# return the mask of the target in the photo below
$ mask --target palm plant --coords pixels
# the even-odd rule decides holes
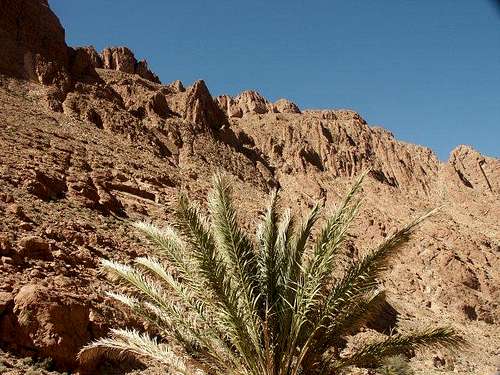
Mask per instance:
[[[193,366],[204,373],[271,375],[324,374],[339,374],[351,366],[374,368],[380,366],[386,357],[428,347],[457,347],[464,342],[451,328],[438,328],[389,336],[382,340],[366,343],[354,349],[346,350],[346,338],[358,332],[361,327],[380,310],[386,296],[378,280],[390,260],[407,240],[417,225],[430,215],[431,211],[410,222],[360,259],[344,267],[340,277],[335,277],[343,241],[360,205],[359,193],[363,176],[358,179],[335,211],[326,217],[314,241],[308,241],[323,210],[320,204],[315,205],[300,224],[289,210],[280,212],[277,192],[272,193],[253,242],[237,224],[236,211],[231,199],[231,185],[224,176],[217,174],[208,201],[210,221],[184,196],[179,196],[173,225],[161,229],[146,222],[135,224],[156,246],[158,257],[142,257],[135,260],[136,265],[132,266],[109,260],[102,260],[102,268],[116,281],[128,287],[130,293],[107,293],[155,326],[163,342],[135,330],[113,329],[109,338],[103,338],[83,348],[79,355],[81,361],[89,361],[101,354],[146,357],[162,362],[174,372],[188,374]]]

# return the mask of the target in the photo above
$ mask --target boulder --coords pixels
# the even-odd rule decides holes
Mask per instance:
[[[74,368],[76,364],[76,356],[80,348],[89,341],[89,307],[67,292],[60,291],[56,293],[50,288],[39,285],[29,284],[22,287],[14,298],[12,310],[0,319],[0,341],[7,347],[16,347],[18,351],[30,355],[34,355],[52,359],[57,368],[62,370]],[[7,303],[11,303],[11,299],[7,298]]]
[[[21,238],[18,244],[19,248],[17,253],[22,257],[44,259],[48,259],[52,258],[51,251],[51,247],[49,243],[44,239],[37,236],[33,236],[29,235]]]

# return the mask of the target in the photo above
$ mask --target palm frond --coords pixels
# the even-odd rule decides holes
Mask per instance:
[[[147,334],[139,332],[135,330],[119,329],[112,329],[110,337],[100,339],[84,347],[79,353],[79,360],[83,363],[88,363],[95,360],[104,354],[121,360],[130,357],[144,357],[153,359],[166,365],[174,372],[188,375],[190,374],[183,360],[170,350],[166,345],[158,343],[157,339],[149,337]]]
[[[174,278],[157,259],[146,257],[136,258],[135,262],[148,270],[167,285],[174,295],[181,300],[186,309],[183,314],[184,318],[187,319],[189,314],[194,314],[194,318],[191,318],[188,332],[190,340],[181,339],[182,345],[186,347],[186,342],[191,347],[194,341],[201,347],[207,350],[199,354],[204,359],[205,363],[214,368],[226,371],[230,368],[240,364],[240,360],[228,344],[224,339],[224,328],[216,318],[215,309],[218,307],[214,304],[210,293],[201,294],[199,290],[194,290],[185,286]],[[144,314],[144,310],[139,310],[136,304],[135,309]],[[131,300],[126,298],[123,302],[127,303]],[[119,298],[123,299],[124,295],[119,295]]]
[[[264,299],[264,308],[272,308],[277,299],[277,287],[279,275],[278,267],[279,261],[277,258],[278,254],[276,243],[278,236],[278,222],[279,218],[278,211],[278,192],[274,190],[271,194],[270,200],[257,232],[257,240],[259,245],[258,260],[260,291]]]
[[[338,312],[336,316],[328,321],[325,321],[325,326],[320,328],[316,334],[316,339],[314,340],[312,349],[308,351],[303,360],[305,366],[313,367],[315,363],[319,363],[323,355],[330,350],[335,350],[338,354],[343,348],[347,337],[354,335],[365,325],[380,314],[386,301],[386,293],[382,290],[375,290],[367,296],[361,296],[352,300],[345,306],[343,310]]]
[[[352,366],[373,368],[381,365],[383,360],[388,357],[393,355],[432,348],[438,348],[451,350],[463,348],[466,344],[463,338],[457,332],[450,328],[443,327],[425,330],[421,332],[406,334],[399,334],[391,336],[384,340],[370,343],[363,346],[350,355],[335,362],[331,369],[339,370],[348,366]]]
[[[179,230],[183,233],[191,246],[191,250],[196,261],[199,273],[205,280],[211,291],[218,299],[221,322],[225,327],[226,332],[248,366],[255,369],[259,366],[260,351],[259,338],[254,336],[252,330],[248,327],[245,313],[241,311],[238,296],[238,290],[232,287],[231,280],[224,262],[217,248],[212,234],[207,228],[207,222],[202,217],[198,209],[190,205],[186,197],[181,196],[175,213]]]
[[[320,216],[321,208],[319,204],[316,204],[310,211],[300,229],[296,235],[290,254],[290,258],[288,260],[289,264],[288,279],[290,285],[296,286],[303,266],[303,256],[306,249],[307,242],[311,234],[313,228]]]
[[[236,214],[231,198],[231,187],[226,177],[219,173],[214,176],[213,183],[213,188],[209,195],[209,205],[212,221],[212,229],[217,243],[217,247],[226,263],[226,270],[231,280],[237,287],[236,299],[247,326],[256,343],[260,334],[260,323],[258,313],[255,308],[258,302],[257,258],[252,243],[238,226]]]
[[[359,191],[366,174],[362,174],[356,181],[342,201],[337,210],[328,218],[319,235],[316,242],[313,256],[306,268],[305,274],[306,282],[313,284],[309,287],[314,294],[317,288],[322,288],[327,284],[326,279],[331,276],[331,273],[335,264],[334,260],[337,252],[344,239],[348,229],[357,212],[361,202],[358,196]]]
[[[141,222],[137,222],[132,225],[137,229],[144,233],[151,242],[156,245],[155,249],[158,255],[164,257],[177,271],[183,278],[192,282],[198,279],[198,275],[195,274],[196,267],[193,266],[193,260],[191,255],[187,250],[186,245],[177,232],[172,226],[166,226],[161,229],[151,223]]]
[[[252,243],[238,226],[237,221],[236,212],[231,199],[231,187],[227,179],[219,173],[214,176],[214,186],[209,196],[209,204],[211,215],[213,221],[212,225],[215,237],[218,243],[219,248],[228,262],[228,271],[233,274],[235,279],[250,296],[257,290],[257,284],[255,279],[257,262]]]
[[[326,315],[333,316],[344,306],[356,296],[369,291],[373,288],[377,286],[377,279],[385,269],[391,258],[400,250],[402,245],[407,242],[411,235],[419,224],[427,218],[435,213],[437,209],[433,209],[422,215],[401,228],[388,238],[374,250],[360,260],[348,268],[341,279],[337,282],[331,290],[327,299],[326,306]]]

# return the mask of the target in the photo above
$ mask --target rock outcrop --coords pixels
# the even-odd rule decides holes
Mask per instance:
[[[136,74],[146,79],[156,83],[160,83],[159,78],[149,70],[147,62],[146,60],[137,61],[132,51],[126,47],[114,47],[104,49],[101,54],[102,66],[105,69],[117,70],[125,73]]]
[[[308,111],[300,116],[289,114],[277,116],[273,114],[265,114],[258,117],[251,117],[246,121],[240,121],[238,125],[257,150],[267,156],[267,160],[273,169],[285,174],[324,172],[337,177],[348,177],[353,176],[367,169],[371,169],[372,176],[383,184],[428,195],[439,169],[439,161],[430,149],[397,141],[391,133],[381,128],[371,127],[356,112],[345,110],[334,111]]]
[[[20,1],[16,0],[3,0],[0,4],[0,43],[2,50],[0,57],[0,73],[32,80],[45,84],[52,84],[67,79],[65,75],[68,67],[68,52],[65,40],[65,32],[58,19],[50,9],[47,0]]]
[[[185,103],[184,118],[196,125],[197,130],[211,129],[214,130],[220,129],[223,125],[227,123],[227,119],[225,115],[215,102],[210,93],[203,80],[198,80],[191,87],[186,90]]]
[[[475,150],[468,146],[459,146],[452,151],[448,163],[453,169],[459,181],[466,187],[477,190],[483,193],[490,194],[500,194],[500,161],[496,159],[485,157]]]
[[[69,59],[67,46],[65,42],[65,32],[58,19],[50,9],[47,0],[28,0],[24,1],[10,0],[0,1],[0,44],[2,48],[0,56],[0,74],[21,78],[47,85],[53,86],[45,93],[45,105],[51,109],[60,112],[62,108],[61,104],[66,94],[71,87],[71,79],[68,69]]]
[[[88,306],[69,291],[56,297],[48,288],[41,285],[29,284],[22,287],[11,303],[12,310],[0,323],[0,332],[5,344],[18,348],[19,351],[28,355],[35,353],[52,359],[59,368],[65,369],[74,368],[76,361],[76,355],[80,349],[89,339],[90,326]]]
[[[271,113],[301,113],[297,105],[286,99],[280,99],[274,103],[270,102],[259,93],[255,91],[245,91],[233,98],[227,95],[218,96],[216,99],[217,103],[222,110],[226,113],[229,118],[240,118],[247,115]]]
[[[287,99],[280,99],[274,103],[273,106],[273,112],[282,113],[291,113],[300,114],[301,112],[298,106],[294,103]]]
[[[102,64],[101,57],[97,53],[94,48],[90,46],[91,47],[83,47],[69,48],[69,59],[70,71],[73,77],[79,80],[84,79],[87,77],[91,77],[95,78],[97,75],[95,69],[98,68],[102,68]]]

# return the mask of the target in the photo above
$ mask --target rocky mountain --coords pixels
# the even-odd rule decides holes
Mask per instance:
[[[439,214],[427,222],[387,272],[388,303],[403,325],[408,320],[453,325],[471,340],[470,350],[453,355],[437,352],[413,358],[412,365],[423,374],[486,374],[493,371],[500,354],[500,160],[482,155],[468,146],[457,146],[446,163],[440,162],[431,149],[399,141],[385,129],[371,126],[357,113],[347,110],[302,110],[285,98],[272,103],[255,91],[246,91],[235,97],[223,96],[213,98],[203,80],[186,87],[179,81],[163,85],[155,74],[126,47],[108,48],[99,53],[93,47],[67,47],[63,28],[45,0],[1,0],[0,5],[0,216],[0,341],[2,364],[11,375],[25,373],[20,357],[50,358],[59,371],[79,369],[75,356],[80,347],[115,325],[139,326],[133,316],[113,305],[102,293],[110,287],[97,268],[100,257],[127,260],[148,251],[148,245],[130,226],[130,221],[147,219],[160,223],[170,218],[170,203],[181,190],[203,205],[213,171],[224,170],[234,182],[236,202],[242,211],[241,223],[252,232],[265,197],[273,187],[282,190],[283,204],[300,214],[316,200],[324,199],[327,205],[334,205],[360,171],[371,170],[363,189],[365,201],[345,247],[353,258],[380,241],[395,228],[429,207],[443,206]],[[383,319],[374,325],[383,332],[390,324]]]

